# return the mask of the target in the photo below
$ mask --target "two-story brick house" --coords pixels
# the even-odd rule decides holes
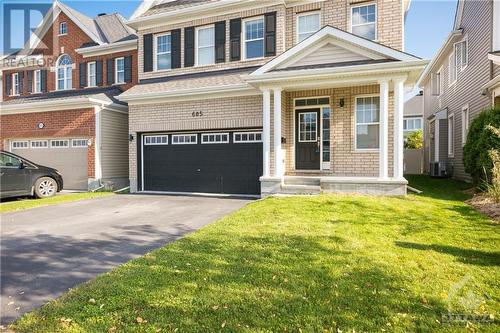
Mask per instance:
[[[1,144],[3,149],[8,150],[40,164],[54,167],[62,173],[66,189],[84,190],[96,187],[111,181],[117,187],[128,183],[128,106],[115,98],[137,82],[137,36],[119,14],[103,14],[91,19],[62,3],[55,1],[38,28],[23,50],[2,60],[2,101],[0,107]]]
[[[313,1],[282,0],[276,1],[196,1],[176,0],[144,5],[129,23],[139,35],[139,84],[118,97],[129,104],[130,158],[130,181],[132,191],[195,192],[266,195],[272,193],[313,193],[328,191],[398,194],[406,193],[406,181],[403,177],[403,115],[405,90],[412,88],[427,62],[404,52],[404,18],[410,2],[405,0],[353,1],[335,0]]]
[[[449,36],[423,74],[418,83],[424,89],[424,112],[425,164],[428,172],[435,176],[451,176],[469,182],[470,176],[464,171],[463,158],[463,146],[466,141],[470,122],[482,111],[493,106],[500,106],[500,2],[491,0],[481,1],[460,0],[457,5],[454,26]]]

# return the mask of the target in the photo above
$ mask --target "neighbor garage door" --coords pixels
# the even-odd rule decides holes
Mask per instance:
[[[143,190],[148,191],[157,191],[201,193],[248,194],[260,194],[260,185],[259,178],[262,174],[262,147],[260,131],[240,131],[238,132],[165,134],[143,135]]]
[[[40,165],[46,166],[57,169],[63,175],[64,189],[79,190],[88,190],[87,155],[87,144],[88,140],[84,138],[64,138],[66,139],[55,138],[51,139],[15,139],[10,142],[12,152]]]

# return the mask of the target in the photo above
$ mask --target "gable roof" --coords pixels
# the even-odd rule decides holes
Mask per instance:
[[[45,35],[61,12],[63,13],[85,33],[94,42],[90,46],[111,44],[115,42],[132,39],[137,39],[137,36],[133,30],[125,24],[125,19],[120,15],[116,13],[105,15],[100,15],[95,18],[91,18],[83,14],[61,2],[56,0],[44,17],[42,21],[27,42],[23,50],[18,53],[21,55],[29,55],[39,44],[44,35]]]
[[[251,74],[261,75],[274,70],[286,68],[289,65],[295,64],[301,59],[305,58],[326,45],[331,44],[345,50],[349,51],[353,55],[358,54],[359,58],[348,59],[346,62],[375,60],[378,61],[384,60],[391,61],[413,61],[422,59],[412,55],[386,46],[342,30],[331,26],[326,26],[269,62]],[[331,63],[336,63],[334,58]],[[319,63],[317,65],[326,65]]]

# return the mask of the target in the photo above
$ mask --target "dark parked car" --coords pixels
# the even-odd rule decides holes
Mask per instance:
[[[1,151],[0,164],[0,198],[23,196],[35,196],[39,198],[51,197],[63,189],[63,180],[61,174],[56,170],[52,168],[39,165],[9,152]]]

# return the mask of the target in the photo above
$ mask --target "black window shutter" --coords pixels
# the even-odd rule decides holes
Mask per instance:
[[[87,86],[87,82],[86,63],[80,63],[79,66],[79,82],[80,88],[83,88]]]
[[[230,20],[230,60],[233,61],[237,61],[241,59],[241,18],[236,18],[238,19],[234,19]]]
[[[225,62],[225,56],[226,34],[226,24],[225,20],[220,22],[216,22],[215,25],[215,59],[216,63],[221,63]]]
[[[149,72],[153,71],[153,35],[151,34],[147,34],[143,36],[144,47],[144,59],[143,68],[144,72]]]
[[[107,59],[106,67],[106,71],[107,85],[111,85],[114,84],[114,59]]]
[[[276,12],[265,13],[265,56],[276,56]]]
[[[47,75],[48,71],[46,70],[41,70],[41,86],[42,92],[47,92]]]
[[[103,62],[102,60],[98,60],[97,62],[96,60],[96,85],[98,86],[102,86],[103,84]]]
[[[19,72],[19,78],[18,76],[19,82],[19,94],[22,95],[24,94],[24,72]]]
[[[185,37],[184,46],[184,66],[186,67],[190,67],[194,66],[195,60],[195,28],[193,27],[189,27],[184,29],[184,39]]]
[[[125,82],[128,83],[132,82],[132,56],[126,56],[124,59],[124,68],[125,72],[124,74],[125,78]]]
[[[7,74],[6,76],[5,74],[5,96],[9,96],[11,93],[11,78],[12,78],[11,74]]]
[[[181,29],[171,30],[171,68],[180,68],[181,66]]]
[[[28,93],[32,93],[33,91],[33,70],[29,70],[31,71],[27,71],[27,89]]]

